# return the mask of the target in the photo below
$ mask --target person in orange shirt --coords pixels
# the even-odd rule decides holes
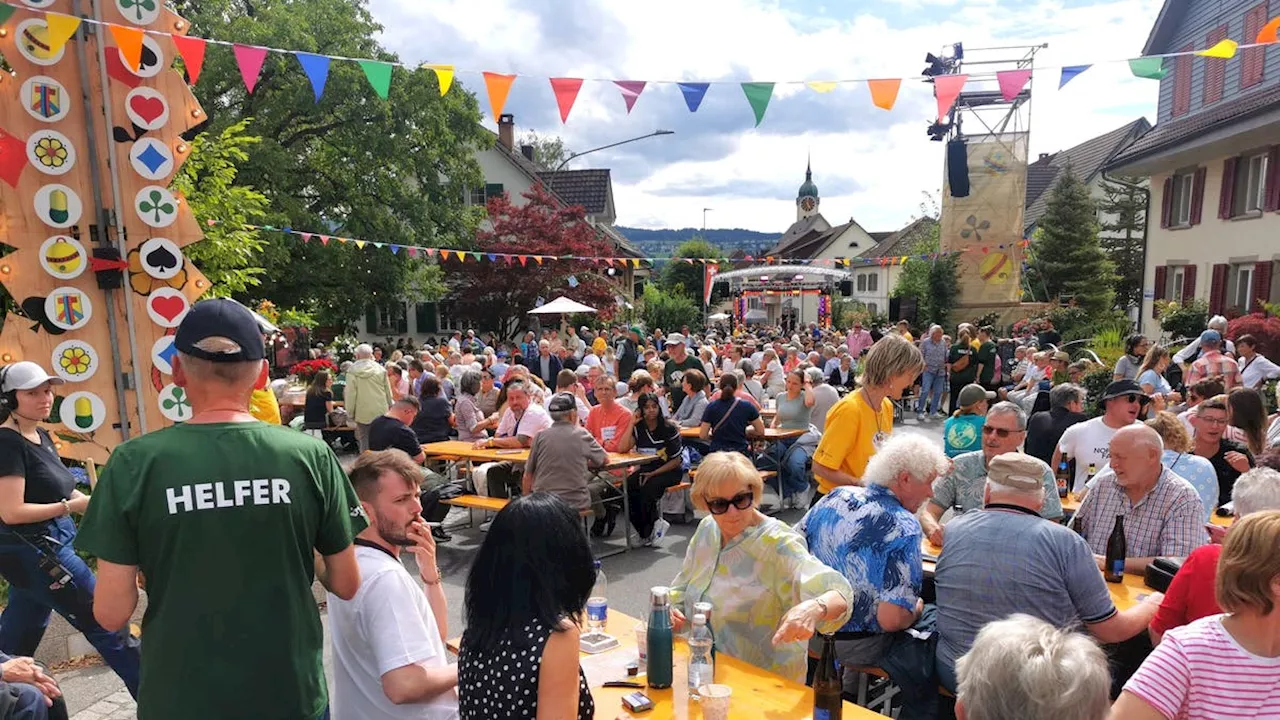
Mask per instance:
[[[590,410],[585,423],[586,428],[601,446],[608,452],[616,452],[621,453],[630,451],[634,444],[632,429],[636,415],[632,411],[616,402],[617,382],[612,376],[602,375],[596,378],[594,385],[595,396],[598,404]]]
[[[842,485],[859,485],[869,459],[886,442],[893,427],[893,399],[898,399],[924,369],[924,360],[918,348],[904,338],[890,333],[874,344],[864,359],[862,375],[859,379],[859,389],[847,395],[832,407],[827,416],[825,429],[813,458],[813,469],[818,481],[818,490],[811,502],[811,506],[836,487]]]

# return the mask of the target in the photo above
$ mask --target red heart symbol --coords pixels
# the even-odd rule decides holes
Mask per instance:
[[[175,296],[161,296],[151,298],[151,305],[156,314],[171,322],[185,311],[187,307],[187,303],[184,298]]]
[[[137,116],[138,116],[147,124],[153,123],[165,113],[166,109],[164,102],[159,98],[136,95],[130,99],[130,107]]]

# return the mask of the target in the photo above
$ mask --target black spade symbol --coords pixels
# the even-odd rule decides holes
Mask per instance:
[[[153,50],[144,43],[140,59],[139,68],[142,69],[148,69],[158,64],[159,63],[159,59]]]
[[[21,302],[20,306],[24,315],[37,323],[30,328],[37,333],[42,328],[51,335],[61,335],[66,331],[52,323],[47,317],[45,311],[46,297],[29,297]]]
[[[148,267],[161,271],[169,271],[175,269],[179,262],[177,257],[167,247],[160,245],[147,254],[144,259]]]

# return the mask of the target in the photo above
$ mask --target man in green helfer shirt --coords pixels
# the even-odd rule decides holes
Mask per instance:
[[[684,372],[688,370],[698,370],[705,373],[704,367],[701,360],[688,352],[686,337],[679,333],[671,333],[665,337],[667,351],[669,358],[664,365],[663,382],[667,389],[670,401],[671,412],[674,414],[685,398],[682,381]]]
[[[116,447],[99,481],[75,545],[99,558],[94,617],[108,630],[125,627],[136,607],[138,571],[144,575],[149,602],[142,626],[145,637],[137,718],[215,719],[245,717],[315,720],[329,714],[322,660],[323,632],[311,588],[318,568],[324,587],[345,600],[354,596],[361,582],[351,539],[368,524],[358,500],[331,449],[307,435],[254,420],[248,411],[249,396],[265,363],[262,336],[249,310],[231,300],[218,299],[196,303],[179,326],[175,338],[174,383],[185,391],[192,415],[186,423],[146,434]]]
[[[993,339],[994,329],[990,326],[984,326],[978,329],[979,346],[973,360],[979,367],[978,382],[986,389],[990,391],[997,391],[999,383],[999,378],[995,377],[997,348]]]

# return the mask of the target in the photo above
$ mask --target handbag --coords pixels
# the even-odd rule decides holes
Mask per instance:
[[[326,421],[329,427],[342,428],[350,424],[349,419],[349,414],[345,408],[336,408],[327,414]]]
[[[1174,577],[1182,566],[1185,558],[1156,557],[1147,567],[1144,573],[1144,580],[1146,585],[1160,592],[1166,592]]]
[[[967,353],[960,356],[956,361],[951,364],[951,370],[953,373],[962,372],[968,367],[970,358],[968,353]]]

